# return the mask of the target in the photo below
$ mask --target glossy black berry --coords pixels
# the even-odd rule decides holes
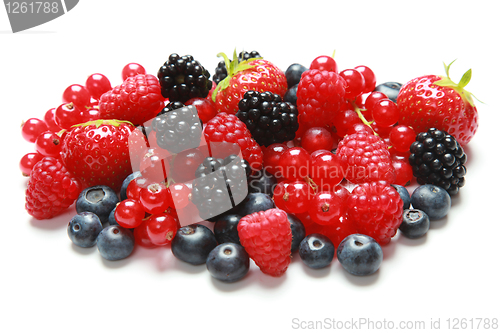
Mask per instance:
[[[388,98],[395,103],[397,102],[397,98],[399,94],[399,92],[402,86],[402,84],[397,82],[386,82],[379,85],[378,84],[374,90],[374,91],[378,91],[384,93],[387,97]]]
[[[240,244],[240,241],[237,229],[238,224],[242,217],[240,214],[222,214],[218,216],[215,220],[214,229],[214,234],[219,244],[226,243],[228,242],[233,243]]]
[[[161,88],[162,97],[168,98],[171,102],[178,101],[184,103],[190,99],[196,97],[206,98],[212,86],[209,72],[197,61],[190,55],[180,56],[174,53],[170,55],[168,60],[164,64],[158,71],[158,77]]]
[[[403,213],[403,220],[399,227],[399,229],[405,237],[412,239],[420,238],[426,234],[429,229],[430,225],[430,221],[428,215],[424,211],[417,209],[405,209]]]
[[[323,235],[319,234],[310,234],[301,241],[299,249],[299,253],[300,257],[305,264],[309,267],[314,269],[318,269],[323,268],[331,264],[333,260],[335,253],[335,249],[333,244],[329,238]]]
[[[104,229],[99,218],[96,214],[89,212],[81,212],[73,217],[69,223],[67,228],[67,232],[70,239],[75,245],[86,248],[94,246],[96,244],[98,235]]]
[[[286,92],[283,99],[284,102],[287,102],[295,106],[297,106],[297,96],[298,84],[295,85],[290,87],[289,87]]]
[[[198,224],[192,224],[178,229],[176,234],[172,240],[171,247],[171,251],[176,258],[190,264],[195,265],[205,264],[209,254],[217,245],[217,241],[212,231],[204,225]]]
[[[288,87],[293,87],[293,86],[298,84],[301,78],[301,76],[304,72],[308,70],[308,68],[300,64],[296,63],[290,65],[285,72],[285,76],[287,80]]]
[[[249,193],[240,205],[238,213],[242,216],[245,216],[256,212],[263,211],[270,209],[275,207],[274,201],[270,195],[263,193]]]
[[[215,84],[217,84],[221,81],[226,78],[228,74],[225,62],[222,59],[215,70],[215,73],[212,78]],[[260,54],[256,51],[249,52],[243,51],[241,52],[240,52],[238,56],[238,60],[239,62],[248,60],[254,58],[261,58]]]
[[[450,195],[454,195],[458,193],[459,189],[465,185],[465,181],[466,169],[465,164],[467,160],[467,156],[460,145],[453,136],[444,131],[432,128],[425,132],[418,133],[416,139],[410,147],[410,151],[409,162],[413,169],[413,173],[419,184],[432,184],[440,187],[446,190]]]
[[[209,254],[206,263],[207,269],[214,278],[221,281],[230,283],[240,280],[249,272],[250,259],[249,256],[245,250],[241,245],[233,243],[223,243],[214,248]]]
[[[295,139],[295,134],[298,128],[298,109],[292,104],[287,102],[283,102],[279,95],[268,92],[247,91],[237,105],[239,109],[236,115],[240,120],[246,124],[253,137],[259,145],[269,146],[274,143],[281,143]]]
[[[119,199],[115,191],[109,187],[104,185],[100,185],[87,188],[80,193],[75,205],[77,213],[86,212],[91,212],[97,215],[102,223],[108,222],[108,217],[110,213],[116,206],[119,201]]]
[[[264,193],[272,196],[274,192],[274,188],[277,186],[277,181],[275,177],[263,168],[253,173],[248,181],[248,189],[249,193]]]

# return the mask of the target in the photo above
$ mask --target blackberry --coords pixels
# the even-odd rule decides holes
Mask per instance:
[[[226,65],[224,60],[221,60],[215,70],[215,73],[212,78],[216,85],[217,84],[228,76]],[[256,51],[249,52],[244,51],[240,52],[238,56],[238,60],[239,62],[248,60],[254,58],[259,58],[261,57],[259,53]]]
[[[431,128],[426,132],[422,132],[417,135],[416,141],[411,144],[410,151],[409,162],[413,169],[413,173],[419,184],[430,184],[438,186],[444,189],[451,195],[457,194],[460,188],[464,186],[466,170],[465,164],[467,160],[467,156],[463,149],[454,137],[446,132],[435,128]]]
[[[162,96],[172,101],[179,101],[183,103],[194,97],[199,97],[206,98],[212,86],[212,82],[210,79],[210,73],[197,61],[190,55],[180,56],[174,53],[169,56],[169,60],[163,64],[160,68],[157,75],[160,83]]]
[[[198,116],[196,108],[190,105],[164,112],[167,107],[159,113],[157,117],[152,120],[152,127],[156,134],[156,140],[159,147],[167,150],[172,153],[176,154],[188,149],[195,148],[199,146],[202,134],[202,124]]]
[[[196,177],[193,182],[193,186],[191,196],[191,200],[197,207],[201,218],[205,220],[213,217],[228,211],[244,200],[248,193],[247,180],[251,173],[251,169],[248,162],[236,155],[230,155],[223,159],[221,158],[207,157],[197,169],[195,173]]]
[[[241,121],[245,123],[256,142],[260,145],[268,146],[275,143],[281,143],[295,139],[295,134],[299,126],[298,121],[298,110],[294,105],[288,102],[283,102],[279,95],[268,92],[247,91],[238,104],[239,109],[236,115]]]

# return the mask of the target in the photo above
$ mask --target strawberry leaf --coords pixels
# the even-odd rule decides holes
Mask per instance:
[[[471,79],[472,71],[470,68],[462,77],[458,84],[458,87],[463,89],[470,81]]]

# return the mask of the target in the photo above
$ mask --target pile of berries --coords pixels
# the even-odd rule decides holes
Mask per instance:
[[[148,248],[168,246],[177,259],[193,265],[204,264],[215,279],[231,283],[246,277],[252,260],[264,274],[279,277],[286,273],[292,255],[297,252],[305,265],[315,270],[329,266],[335,257],[349,273],[362,276],[376,273],[383,260],[382,248],[399,232],[409,239],[424,237],[433,221],[445,217],[451,209],[451,199],[465,184],[467,157],[463,149],[477,132],[478,116],[471,94],[464,89],[471,77],[469,70],[456,85],[449,76],[450,65],[445,66],[446,76],[427,75],[416,78],[403,85],[396,82],[377,84],[374,72],[364,65],[340,71],[335,60],[328,56],[317,56],[308,67],[295,63],[283,71],[255,51],[234,53],[232,61],[223,53],[212,82],[209,71],[190,55],[171,54],[154,76],[137,63],[127,64],[122,71],[122,82],[113,87],[107,77],[98,73],[89,76],[84,85],[72,84],[63,92],[61,104],[47,111],[42,118],[30,118],[22,124],[22,136],[34,144],[34,152],[26,154],[20,161],[21,174],[29,178],[25,199],[27,213],[39,220],[53,218],[74,205],[76,213],[67,226],[68,237],[76,245],[82,247],[96,246],[105,260],[119,260],[130,256],[136,246]],[[418,185],[411,195],[406,187],[417,181]]]

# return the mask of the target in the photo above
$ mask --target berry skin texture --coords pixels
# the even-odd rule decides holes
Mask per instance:
[[[48,131],[48,126],[45,121],[42,120],[37,118],[31,118],[24,122],[23,123],[21,129],[21,133],[24,139],[28,141],[33,143],[37,140],[38,136],[44,132]]]
[[[286,271],[290,262],[292,238],[291,226],[287,218],[287,214],[282,210],[276,208],[254,213],[243,217],[238,224],[238,232],[241,243],[249,255],[263,273],[276,277],[282,276]]]
[[[105,119],[116,119],[129,121],[136,126],[144,123],[158,114],[164,106],[164,99],[161,94],[160,86],[157,78],[150,74],[139,74],[128,78],[120,85],[116,86],[111,90],[102,95],[99,101],[100,118]]]
[[[299,250],[300,244],[305,237],[306,236],[306,232],[304,224],[298,218],[293,215],[289,214],[287,214],[290,223],[292,235],[292,239],[291,252],[293,253]]]
[[[104,229],[98,216],[91,212],[81,212],[74,216],[69,223],[67,228],[67,232],[70,239],[74,244],[80,247],[86,248],[94,246],[96,244],[98,235]]]
[[[213,231],[216,238],[219,244],[226,243],[231,243],[240,244],[237,228],[239,222],[242,217],[238,214],[229,213],[225,213],[216,217]]]
[[[341,160],[347,167],[345,174],[346,179],[356,184],[374,181],[384,180],[390,183],[394,182],[395,178],[395,174],[391,159],[390,153],[387,148],[387,144],[379,137],[373,134],[362,132],[346,136],[339,144],[337,150],[337,154]]]
[[[386,245],[396,233],[398,228],[402,221],[403,207],[403,201],[397,191],[386,182],[381,181],[362,184],[355,187],[347,199],[347,212],[349,219],[355,226],[358,232],[374,238],[380,245]]]
[[[211,276],[218,280],[229,283],[240,280],[248,274],[250,265],[250,259],[244,248],[241,245],[233,243],[223,243],[214,248],[209,254],[206,262],[207,270],[210,272]]]
[[[108,222],[108,218],[112,210],[115,208],[119,201],[119,199],[114,190],[107,186],[99,185],[84,189],[79,195],[75,205],[77,213],[91,212],[97,215],[102,223]]]
[[[64,136],[61,152],[61,157],[63,162],[67,169],[71,172],[87,187],[98,185],[106,185],[117,191],[119,190],[123,181],[128,175],[132,173],[129,155],[128,135],[135,129],[130,123],[113,120],[98,120],[82,124],[74,128]]]
[[[346,237],[340,244],[337,250],[337,257],[343,268],[351,274],[358,276],[366,276],[375,273],[379,268],[383,259],[383,252],[379,244],[371,237],[361,234],[353,234]]]
[[[100,254],[104,259],[112,261],[120,260],[129,257],[133,250],[135,245],[135,240],[132,231],[120,226],[113,225],[105,228],[100,232],[97,238],[97,247]]]
[[[423,211],[416,209],[408,209],[403,212],[403,220],[399,228],[403,235],[408,238],[413,239],[419,238],[425,235],[429,229],[430,225],[430,221],[428,215]]]
[[[81,185],[78,179],[64,167],[60,161],[52,157],[45,157],[33,166],[27,186],[25,207],[28,213],[39,220],[51,218],[58,215],[75,202],[81,190]]]
[[[127,228],[133,228],[137,227],[141,224],[143,219],[145,215],[145,211],[140,203],[132,199],[127,199],[120,202],[116,207],[114,215],[116,222],[121,226]]]
[[[430,220],[438,220],[445,217],[449,212],[451,208],[451,198],[449,194],[443,189],[439,187],[434,185],[427,184],[418,187],[414,190],[411,196],[411,204],[413,208],[421,210],[425,212],[428,216]]]
[[[333,244],[329,238],[323,235],[319,234],[310,234],[303,239],[300,244],[299,251],[299,255],[304,263],[309,267],[314,269],[318,269],[326,267],[332,263],[335,253],[335,249]]]
[[[198,224],[191,224],[178,229],[176,234],[171,243],[171,251],[176,258],[192,265],[198,265],[205,264],[210,253],[217,245],[217,241],[212,231],[204,225]]]
[[[241,203],[238,207],[238,215],[244,216],[252,214],[261,211],[265,211],[269,209],[275,208],[275,204],[270,195],[263,193],[249,193],[246,197]]]
[[[476,133],[478,126],[478,113],[471,96],[464,88],[470,79],[470,71],[464,74],[459,84],[454,84],[449,77],[449,66],[446,66],[446,71],[447,77],[443,77],[435,75],[421,76],[410,81],[402,87],[397,99],[397,104],[400,111],[399,124],[412,126],[416,133],[424,132],[433,127],[446,132],[454,136],[461,145],[466,145]]]

